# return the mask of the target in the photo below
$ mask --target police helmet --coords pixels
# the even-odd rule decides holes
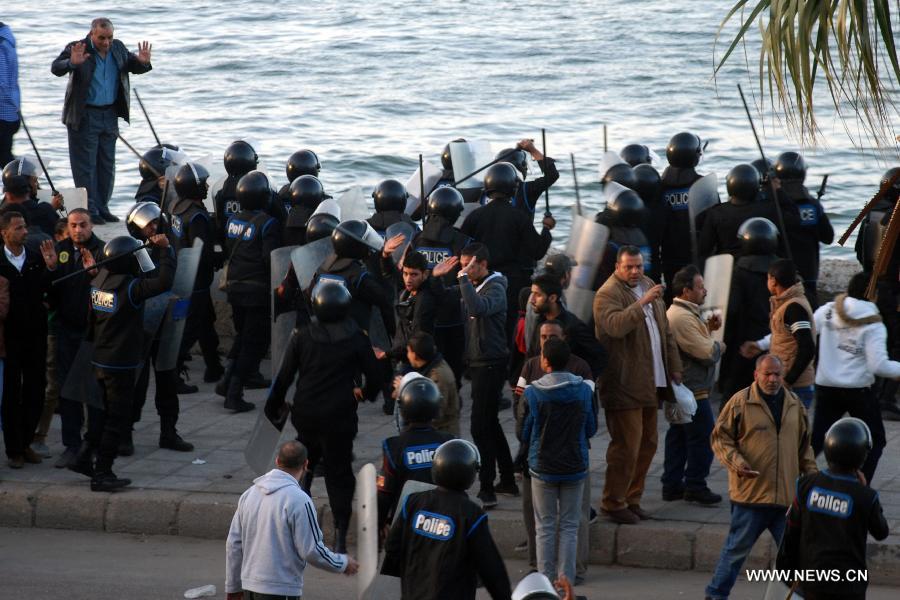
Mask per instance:
[[[294,178],[290,186],[291,202],[291,206],[301,206],[314,210],[322,201],[325,197],[324,188],[318,178],[313,175],[305,174]]]
[[[444,170],[452,172],[453,168],[452,162],[451,145],[452,143],[461,142],[466,142],[465,138],[459,138],[449,143],[444,146],[441,156],[441,160],[442,166]]]
[[[289,158],[286,167],[286,174],[289,182],[293,182],[297,178],[303,175],[310,175],[318,178],[321,167],[316,153],[308,149],[302,149],[292,154]]]
[[[235,197],[242,209],[255,210],[261,210],[266,209],[271,203],[272,193],[267,176],[263,172],[253,170],[242,176],[237,183]]]
[[[682,132],[673,136],[668,143],[666,151],[667,160],[670,166],[681,168],[692,168],[698,166],[702,152],[702,144],[701,140],[697,135],[687,132]]]
[[[491,199],[499,197],[512,198],[514,197],[518,188],[519,182],[515,167],[511,164],[507,162],[500,162],[493,165],[488,169],[484,179],[484,190],[486,195]]]
[[[751,165],[756,169],[759,174],[761,179],[761,183],[765,183],[768,182],[772,167],[772,162],[768,159],[759,158],[751,162]]]
[[[639,195],[634,191],[612,182],[606,189],[613,189],[612,193],[608,194],[607,209],[615,215],[615,220],[618,225],[625,227],[635,227],[641,224],[644,216],[645,205]]]
[[[766,218],[760,217],[745,220],[738,229],[737,236],[740,240],[742,255],[772,255],[777,253],[779,233],[777,228],[773,222]]]
[[[756,201],[759,191],[761,182],[759,173],[754,166],[747,164],[739,164],[730,170],[726,179],[726,188],[731,203],[738,205],[742,205],[749,204]]]
[[[603,187],[612,182],[617,183],[627,188],[633,189],[636,185],[636,178],[633,170],[631,166],[625,163],[619,163],[608,169],[600,181]]]
[[[36,179],[38,175],[39,165],[34,161],[27,157],[19,157],[6,164],[2,172],[2,180],[4,191],[17,195],[30,193],[32,188],[32,179]]]
[[[227,147],[224,156],[224,165],[227,172],[230,176],[240,177],[256,169],[258,165],[258,155],[251,145],[245,141],[241,140],[237,140]]]
[[[352,298],[350,293],[345,286],[340,283],[325,280],[317,283],[311,294],[313,313],[319,321],[325,323],[341,321],[349,315]]]
[[[143,230],[150,223],[157,220],[163,220],[163,214],[159,205],[153,202],[137,202],[128,212],[126,218],[126,227],[130,236],[142,240],[147,240]],[[158,225],[157,233],[162,233],[161,229]]]
[[[825,437],[824,446],[825,457],[829,465],[833,465],[844,470],[855,471],[861,468],[873,446],[871,432],[866,423],[860,419],[852,417],[845,417],[835,422],[828,430]]]
[[[503,156],[503,161],[508,162],[514,166],[522,175],[523,179],[527,176],[528,166],[527,153],[520,148],[506,148],[498,153],[495,157],[495,159],[499,159]]]
[[[894,180],[892,187],[885,193],[885,198],[891,201],[895,201],[900,195],[900,171],[900,167],[894,167],[887,170],[883,175],[880,182],[880,186],[883,187]],[[896,181],[893,179],[897,177]]]
[[[374,200],[374,207],[376,212],[403,212],[406,207],[406,203],[409,195],[405,187],[401,182],[394,179],[387,179],[380,182],[371,193]]]
[[[644,163],[635,166],[632,170],[635,180],[634,189],[641,197],[645,204],[655,201],[659,197],[662,185],[660,174],[652,165]]]
[[[422,377],[409,382],[400,389],[397,401],[401,418],[406,423],[428,423],[439,416],[440,410],[441,394],[436,384],[430,379]]]
[[[331,214],[326,213],[312,214],[307,221],[306,226],[306,242],[309,243],[331,236],[335,229],[339,223],[339,219]]]
[[[384,241],[367,222],[359,220],[349,220],[340,223],[334,230],[331,237],[335,254],[340,258],[365,259],[371,253],[382,249]]]
[[[119,257],[103,265],[111,274],[136,274],[140,271],[147,272],[155,268],[146,249],[140,249],[143,243],[131,236],[117,236],[108,241],[104,246],[102,254],[103,260]]]
[[[174,184],[176,192],[181,199],[202,199],[206,197],[208,188],[207,183],[209,173],[204,166],[198,163],[188,162],[181,167],[176,175]]]
[[[165,175],[166,169],[173,163],[165,155],[165,149],[176,150],[180,149],[176,146],[168,143],[155,146],[143,154],[139,162],[139,171],[142,179],[146,181],[156,179],[161,176]]]
[[[776,161],[774,168],[775,177],[783,181],[798,181],[802,182],[805,180],[807,168],[803,156],[796,152],[788,151],[779,155]]]
[[[464,199],[462,195],[456,188],[449,186],[444,186],[436,189],[430,194],[427,201],[426,212],[427,217],[439,216],[445,219],[449,223],[453,225],[462,213],[464,208]]]
[[[650,164],[652,160],[649,149],[647,146],[640,144],[629,144],[622,148],[619,154],[622,159],[632,167],[635,167],[641,164]]]
[[[438,486],[457,491],[465,491],[473,484],[481,467],[481,459],[479,451],[473,443],[463,439],[455,439],[443,443],[435,452],[432,462],[432,480]]]

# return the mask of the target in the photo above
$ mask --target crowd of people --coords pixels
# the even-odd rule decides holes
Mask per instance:
[[[526,138],[497,155],[475,196],[455,188],[452,143],[442,153],[443,176],[419,199],[394,178],[381,181],[372,192],[375,213],[366,219],[345,218],[349,207],[326,194],[317,153],[300,149],[286,161],[287,185],[276,191],[250,143],[236,140],[224,152],[225,179],[211,186],[209,171],[175,147],[158,146],[143,154],[136,202],[124,217],[129,235],[102,241],[92,231],[96,223],[118,220],[107,208],[112,186],[110,155],[120,117],[128,117],[128,74],[151,70],[149,43],[132,54],[114,36],[111,22],[97,18],[87,38],[68,45],[51,69],[70,78],[64,113],[74,179],[87,188],[88,205],[58,217],[64,198],[38,202],[39,166],[26,157],[12,159],[3,169],[0,276],[3,435],[9,467],[19,469],[49,457],[45,441],[54,412],[60,415],[63,452],[55,464],[91,478],[91,490],[109,492],[131,483],[113,473],[115,457],[134,453],[131,430],[140,419],[153,367],[161,448],[187,452],[193,447],[177,433],[178,395],[197,391],[179,376],[194,345],[200,345],[206,382],[215,382],[225,411],[254,411],[243,390],[268,387],[264,413],[280,429],[290,418],[299,442],[281,448],[276,469],[244,495],[230,535],[229,591],[300,596],[304,561],[335,571],[355,572],[356,562],[345,555],[356,483],[352,468],[357,402],[379,400],[400,434],[385,440],[378,518],[386,554],[384,572],[404,577],[404,598],[473,597],[477,573],[494,598],[509,598],[510,584],[483,517],[503,495],[521,498],[530,564],[547,578],[580,584],[585,574],[594,501],[607,520],[631,527],[651,517],[641,505],[649,469],[656,452],[659,410],[669,423],[664,442],[663,500],[715,505],[723,498],[706,484],[714,457],[728,469],[732,525],[706,597],[727,598],[741,565],[763,530],[804,543],[804,475],[818,486],[871,485],[885,440],[880,401],[891,407],[898,378],[897,260],[877,275],[877,300],[867,295],[881,233],[900,195],[899,168],[886,172],[879,193],[881,207],[865,221],[856,246],[864,271],[833,301],[818,307],[819,244],[832,242],[834,232],[819,199],[807,190],[804,157],[787,151],[773,163],[738,164],[726,176],[727,201],[699,211],[692,201],[704,144],[694,133],[678,133],[667,143],[667,168],[659,174],[647,146],[632,144],[604,160],[601,177],[607,206],[594,218],[610,235],[589,264],[550,250],[557,221],[548,213],[535,225],[536,200],[560,178],[555,163]],[[335,529],[334,552],[325,546],[317,524],[293,537],[302,560],[273,567],[265,549],[247,559],[250,534],[240,516],[247,509],[277,521],[284,514],[266,505],[268,497],[288,486],[290,520],[303,521],[316,473],[323,473]],[[210,287],[217,282],[229,302],[236,336],[222,365]],[[846,461],[846,432],[829,430],[846,413],[859,419],[853,434],[866,430],[864,457]],[[705,259],[726,253],[735,258],[731,282],[704,280]],[[576,316],[565,299],[571,285],[594,292],[590,313]],[[591,465],[588,450],[602,423],[610,438],[603,465]],[[498,418],[511,395],[519,446],[511,448]],[[285,316],[295,324],[292,334],[273,348],[272,322]],[[705,307],[708,285],[728,288],[728,306]],[[407,480],[435,483],[438,490],[399,499]],[[259,373],[268,352],[281,358],[272,382]],[[157,302],[183,276],[188,288],[176,301]],[[461,423],[461,387],[469,380],[470,422]],[[601,469],[605,475],[601,498],[592,497],[589,477]],[[824,449],[835,470],[816,474],[815,455]],[[184,319],[184,334],[173,339],[161,332],[175,319]],[[284,247],[294,247],[292,264],[272,259]],[[477,504],[464,494],[477,481]],[[532,160],[542,174],[529,180]]]

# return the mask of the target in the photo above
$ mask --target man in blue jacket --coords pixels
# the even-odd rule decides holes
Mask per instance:
[[[567,343],[559,339],[547,339],[541,350],[541,367],[546,374],[526,388],[524,396],[528,406],[528,413],[524,421],[522,438],[528,446],[528,462],[536,523],[537,561],[540,572],[552,580],[563,574],[571,581],[575,581],[576,567],[577,536],[581,512],[583,488],[588,466],[588,439],[594,435],[597,429],[592,400],[593,389],[580,377],[564,371],[571,353]],[[559,530],[555,536],[558,518]]]
[[[20,91],[18,83],[18,63],[15,38],[9,26],[0,21],[0,164],[4,165],[13,160],[12,148],[13,136],[19,129],[20,119]]]

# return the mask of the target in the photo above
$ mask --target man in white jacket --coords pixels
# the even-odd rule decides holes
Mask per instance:
[[[811,444],[816,456],[822,450],[826,433],[830,426],[846,413],[865,421],[871,432],[873,446],[861,470],[870,484],[886,441],[883,422],[877,399],[871,388],[876,376],[893,379],[900,379],[900,362],[889,360],[886,347],[887,333],[876,304],[865,300],[869,275],[858,273],[851,278],[847,293],[839,295],[834,300],[818,308],[814,315],[815,329],[819,334],[819,363],[816,372],[816,401]]]
[[[276,460],[276,468],[254,480],[254,484],[241,497],[226,541],[226,588],[227,600],[267,600],[273,598],[288,600],[302,597],[304,569],[308,563],[323,570],[353,575],[358,571],[358,563],[348,555],[334,553],[325,545],[312,500],[298,485],[307,468],[307,450],[299,441],[289,441],[280,447]]]

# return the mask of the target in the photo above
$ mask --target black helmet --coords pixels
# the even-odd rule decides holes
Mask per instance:
[[[309,174],[305,174],[294,178],[290,186],[291,202],[291,206],[302,206],[314,210],[321,203],[325,196],[324,188],[318,178]]]
[[[160,206],[153,202],[137,202],[128,212],[126,218],[126,227],[130,236],[142,240],[146,240],[146,238],[142,231],[142,229],[155,220],[160,220],[163,216]]]
[[[331,214],[325,213],[318,213],[310,216],[306,224],[306,242],[309,243],[331,236],[339,223],[339,219]]]
[[[311,294],[313,312],[319,321],[325,323],[341,321],[349,315],[352,298],[350,293],[346,287],[340,283],[325,280],[317,283]]]
[[[227,172],[230,176],[240,177],[256,169],[258,165],[258,155],[249,143],[242,140],[238,140],[229,145],[226,149],[224,156],[224,165]]]
[[[759,174],[761,179],[761,183],[767,183],[772,169],[772,162],[768,159],[759,158],[751,162],[751,165],[756,169]]]
[[[340,223],[334,230],[331,237],[335,254],[341,258],[364,259],[375,251],[380,251],[383,246],[383,240],[367,222],[359,220],[349,220]]]
[[[515,197],[519,182],[515,167],[511,164],[507,162],[500,162],[493,165],[488,169],[484,178],[484,189],[485,193],[489,198],[502,197],[511,198]]]
[[[286,167],[286,174],[289,182],[293,182],[297,178],[303,175],[309,175],[318,177],[321,167],[316,153],[311,150],[303,149],[292,154],[289,158]]]
[[[498,159],[505,155],[506,155],[502,160],[511,164],[522,174],[523,178],[527,176],[528,168],[528,164],[527,155],[525,151],[519,148],[507,148],[496,154],[495,159]]]
[[[455,439],[446,442],[437,448],[432,460],[432,480],[438,486],[457,491],[465,491],[473,484],[481,467],[481,460],[479,452],[473,443],[460,439]]]
[[[244,175],[240,178],[236,187],[236,192],[235,197],[242,209],[255,210],[262,210],[267,208],[270,204],[272,194],[268,179],[263,172],[253,170]]]
[[[694,134],[687,132],[681,132],[672,137],[667,145],[666,154],[669,165],[679,168],[692,168],[698,166],[702,152],[702,143],[699,137]]]
[[[627,188],[632,189],[636,186],[636,178],[633,170],[631,166],[625,163],[619,163],[608,169],[601,180],[601,184],[604,186],[611,182],[617,183]]]
[[[900,177],[895,180],[891,189],[886,192],[885,198],[891,201],[896,201],[900,195]],[[887,170],[881,178],[880,185],[882,187],[886,185],[900,173],[900,167],[894,167]]]
[[[634,189],[641,197],[645,204],[656,200],[659,196],[661,189],[661,178],[659,172],[651,165],[646,163],[637,165],[632,169],[635,180]]]
[[[409,195],[405,187],[401,182],[394,179],[387,179],[380,182],[371,193],[374,200],[374,207],[376,212],[389,212],[387,211],[401,212],[405,211],[407,199]]]
[[[449,186],[445,186],[435,189],[429,196],[427,202],[426,213],[427,217],[440,216],[451,224],[455,223],[461,214],[464,208],[464,199],[462,195],[456,188]]]
[[[104,246],[102,259],[106,260],[117,256],[120,257],[107,263],[103,267],[113,274],[135,274],[140,271],[146,272],[152,270],[154,266],[145,248],[138,250],[143,244],[132,236],[117,236],[108,241]]]
[[[618,225],[625,227],[636,227],[643,221],[645,206],[637,192],[620,185],[613,183],[606,187],[611,193],[607,195],[607,209],[615,215],[615,220]]]
[[[438,417],[440,412],[441,394],[437,386],[431,379],[420,377],[406,383],[400,390],[397,401],[400,415],[405,423],[427,423]]]
[[[208,188],[207,183],[209,173],[205,167],[198,163],[188,162],[180,168],[175,178],[175,189],[179,197],[183,199],[202,199],[206,197]]]
[[[740,205],[748,204],[756,201],[759,191],[761,182],[759,173],[753,165],[745,164],[739,164],[730,170],[726,179],[726,187],[729,198],[733,204]]]
[[[797,181],[804,182],[807,169],[803,158],[798,152],[788,151],[778,156],[774,167],[775,177],[784,181]]]
[[[829,465],[833,465],[848,471],[856,471],[862,466],[872,448],[872,438],[870,430],[866,423],[860,419],[852,417],[845,417],[835,422],[828,430],[825,437],[824,446],[825,457]]]
[[[179,150],[177,146],[170,144],[163,144],[155,146],[143,154],[139,163],[139,171],[143,180],[149,180],[156,179],[161,176],[165,175],[166,169],[172,164],[171,160],[164,157],[164,149]]]
[[[742,255],[772,255],[777,253],[779,233],[777,228],[773,222],[766,218],[760,217],[745,220],[738,229],[737,237],[740,239]]]
[[[36,162],[26,157],[21,157],[13,160],[6,164],[2,172],[2,180],[4,191],[17,195],[23,194],[31,192],[32,178],[37,178],[38,174],[39,166]]]
[[[447,171],[453,171],[451,149],[451,143],[458,142],[466,142],[465,138],[459,138],[447,144],[444,146],[441,156],[441,161],[443,169]]]
[[[622,159],[632,167],[635,167],[641,164],[650,164],[652,161],[649,149],[647,146],[640,144],[629,144],[622,148],[619,154]]]

